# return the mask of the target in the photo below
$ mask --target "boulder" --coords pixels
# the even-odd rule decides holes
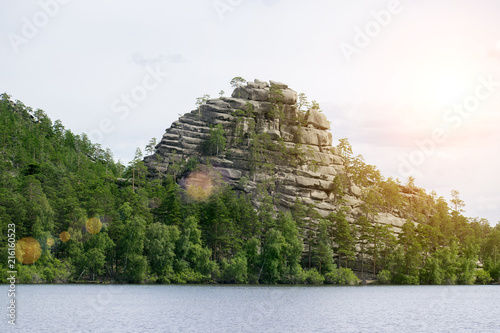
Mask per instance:
[[[319,185],[321,189],[328,191],[333,191],[335,186],[334,185],[333,181],[330,181],[320,180],[320,185]]]
[[[327,166],[318,166],[317,171],[319,173],[323,175],[328,175],[335,176],[339,173],[338,172],[335,168]]]
[[[324,131],[319,131],[321,132],[317,132],[318,138],[318,145],[321,146],[331,146],[333,142],[332,134],[330,132]]]
[[[222,100],[226,102],[230,105],[232,109],[243,109],[245,106],[247,102],[248,101],[240,98],[231,98],[223,97]],[[233,93],[234,95],[234,92]]]
[[[352,196],[346,195],[342,198],[345,200],[346,205],[351,207],[354,208],[360,206],[362,203],[362,201]]]
[[[319,145],[318,136],[314,129],[305,128],[301,130],[303,131],[299,137],[299,142],[303,144],[314,145]]]
[[[291,89],[284,89],[282,90],[283,96],[283,103],[286,104],[291,105],[295,105],[297,101],[297,92]]]
[[[310,188],[314,188],[319,185],[319,180],[305,177],[301,176],[297,176],[296,178],[296,182],[297,186],[301,187]]]
[[[402,228],[403,226],[406,222],[406,220],[394,216],[394,215],[387,213],[379,213],[376,217],[376,222],[379,223],[389,225],[393,225],[391,226]]]
[[[267,82],[256,79],[254,81],[255,86],[258,88],[262,89],[270,86],[269,85]]]
[[[284,89],[288,88],[288,85],[283,83],[271,80],[270,79],[270,83],[272,86],[276,86],[282,89]]]
[[[311,178],[315,178],[319,179],[321,176],[319,173],[307,170],[303,170],[298,169],[294,170],[292,172],[297,175],[300,176]]]
[[[211,165],[215,166],[216,167],[230,168],[233,167],[234,163],[233,161],[227,159],[216,157],[211,157],[209,160]]]
[[[352,185],[351,188],[351,193],[358,197],[361,197],[362,193],[362,192],[361,188],[355,185]]]
[[[224,177],[236,180],[240,179],[242,176],[242,172],[239,170],[232,169],[226,168],[217,168],[217,169],[221,174]]]
[[[252,89],[250,92],[251,97],[250,99],[258,101],[265,101],[269,100],[269,91],[265,89],[260,89],[256,88],[258,89]]]
[[[318,203],[316,206],[320,209],[328,211],[333,211],[337,210],[337,208],[336,206],[326,202],[320,202],[322,203]]]
[[[312,190],[310,194],[311,198],[318,200],[324,200],[328,198],[328,195],[323,191],[318,190],[314,190],[313,192]]]
[[[289,105],[285,104],[283,107],[284,119],[291,123],[296,122],[299,118],[300,115],[295,105]]]
[[[231,96],[234,98],[246,99],[250,99],[251,96],[250,89],[244,86],[240,86],[240,87],[235,88]]]
[[[309,110],[308,110],[306,114],[305,119],[308,125],[310,124],[316,128],[323,130],[331,129],[330,128],[330,123],[324,114],[319,112],[317,109],[313,108]]]

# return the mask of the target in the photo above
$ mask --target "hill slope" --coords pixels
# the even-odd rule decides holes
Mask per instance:
[[[232,98],[208,101],[172,126],[155,150],[157,154],[146,158],[147,166],[143,164],[140,149],[128,167],[113,162],[112,153],[90,142],[85,135],[75,135],[58,121],[52,122],[43,111],[31,109],[3,94],[0,101],[0,226],[2,230],[0,274],[6,277],[11,229],[15,226],[17,280],[24,282],[101,281],[147,282],[302,283],[348,283],[356,280],[349,268],[365,273],[377,274],[384,280],[400,283],[466,283],[489,281],[488,274],[498,279],[499,265],[496,259],[500,237],[499,227],[492,228],[483,221],[469,220],[449,208],[444,200],[430,196],[412,184],[402,186],[396,181],[383,178],[375,168],[354,157],[347,140],[332,148],[326,120],[318,110],[301,111],[293,91],[280,84],[267,85],[258,82],[237,89]],[[475,270],[478,258],[487,270]],[[147,167],[157,178],[147,178]],[[150,144],[147,151],[154,152]]]

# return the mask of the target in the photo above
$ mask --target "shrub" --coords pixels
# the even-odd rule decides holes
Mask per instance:
[[[401,274],[397,274],[393,277],[393,281],[395,284],[406,285],[418,285],[420,284],[419,277],[414,275]]]
[[[485,264],[485,269],[490,275],[492,279],[496,282],[500,282],[500,263],[499,263],[495,265],[491,264],[487,266]]]
[[[482,269],[479,269],[475,271],[475,284],[488,284],[492,279],[489,273],[486,271]]]
[[[338,268],[326,274],[325,275],[325,283],[328,284],[352,285],[358,284],[360,281],[358,277],[353,273],[351,269],[345,268]]]
[[[243,284],[248,282],[247,271],[247,259],[244,254],[239,254],[232,258],[231,263],[225,263],[223,270],[223,277],[224,281],[231,283]]]
[[[183,270],[179,272],[178,272],[172,276],[171,281],[173,283],[185,284],[186,283],[202,283],[205,281],[206,277],[190,268],[187,268]]]
[[[378,282],[381,284],[390,284],[392,279],[392,274],[390,271],[383,269],[385,270],[381,270],[377,275]]]
[[[324,277],[314,268],[312,268],[312,269],[304,271],[303,275],[304,279],[304,283],[309,284],[323,284],[324,280],[325,282],[325,277]]]
[[[54,271],[50,268],[49,267],[45,267],[43,270],[43,274],[45,278],[45,282],[50,283],[52,283],[54,281],[55,275]]]

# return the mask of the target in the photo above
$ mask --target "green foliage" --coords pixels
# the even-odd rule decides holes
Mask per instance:
[[[173,267],[175,258],[175,246],[180,237],[180,233],[176,225],[172,225],[168,226],[159,222],[157,222],[150,225],[147,229],[145,247],[145,253],[148,260],[151,272],[157,276],[159,282],[169,282],[174,273]]]
[[[307,97],[304,93],[300,93],[299,95],[298,93],[298,100],[296,105],[298,110],[303,113],[304,113],[310,108],[310,104],[307,99]]]
[[[303,274],[303,279],[304,283],[316,285],[321,284],[325,281],[325,277],[319,273],[317,269],[315,268],[310,268],[312,269],[305,270]]]
[[[243,247],[244,252],[247,259],[247,274],[249,283],[255,284],[259,282],[259,278],[261,273],[260,269],[261,269],[260,261],[261,259],[259,251],[260,241],[256,237],[252,237],[252,238],[246,241]]]
[[[273,284],[278,283],[281,278],[281,274],[283,271],[283,265],[282,258],[284,247],[286,242],[280,231],[274,229],[270,229],[265,236],[265,242],[263,248],[262,258],[263,256],[261,270],[262,280],[264,283]]]
[[[347,268],[348,261],[354,259],[355,249],[355,239],[352,233],[350,225],[346,218],[345,212],[341,210],[336,213],[333,213],[328,216],[328,218],[333,224],[333,233],[335,241],[337,244],[336,251],[339,255],[339,267],[341,267],[341,256],[345,257],[345,264]]]
[[[244,194],[228,187],[219,187],[204,201],[190,200],[178,182],[188,172],[200,169],[198,159],[172,154],[164,158],[171,162],[160,180],[148,179],[140,148],[127,167],[114,161],[110,151],[92,143],[85,134],[75,135],[58,121],[52,122],[43,110],[33,110],[3,94],[0,100],[0,246],[0,262],[7,263],[6,238],[9,223],[16,223],[16,238],[35,237],[42,245],[42,256],[35,264],[16,266],[20,283],[53,283],[81,281],[96,281],[180,283],[265,283],[356,284],[360,282],[351,269],[360,271],[364,279],[368,271],[382,283],[415,284],[483,284],[500,280],[500,224],[494,227],[483,219],[468,219],[461,214],[463,203],[455,191],[449,207],[444,199],[417,187],[413,178],[404,185],[397,179],[383,178],[375,167],[365,163],[361,155],[355,156],[348,140],[343,138],[333,151],[343,157],[347,171],[335,177],[329,194],[334,194],[338,210],[324,219],[316,211],[314,205],[297,200],[288,213],[278,211],[276,197],[272,195],[278,184],[275,174],[284,160],[295,165],[303,164],[313,152],[297,144],[290,150],[283,141],[272,140],[266,133],[256,133],[257,116],[251,103],[233,113],[237,126],[228,137],[220,124],[211,128],[206,148],[209,155],[217,155],[226,150],[230,138],[247,147],[250,158],[248,168],[256,181],[257,172],[261,178],[254,194]],[[349,207],[343,202],[346,195],[357,196],[355,185],[361,189],[363,202],[356,221],[348,220]],[[281,89],[271,86],[271,111],[266,118],[281,118],[284,107]],[[407,219],[397,238],[391,225],[376,223],[384,212]],[[96,233],[87,231],[86,224],[88,217],[99,218],[104,227]],[[254,186],[246,174],[237,188],[246,190]],[[156,139],[151,139],[145,150],[150,156],[155,153]],[[298,110],[310,107],[305,96],[299,96]],[[63,242],[58,237],[63,230],[69,232],[71,240]],[[210,97],[204,96],[197,101],[199,108]],[[299,116],[296,136],[300,136],[302,122]],[[254,209],[252,201],[260,201],[259,210]],[[0,266],[0,276],[5,276],[7,268]],[[239,79],[232,82],[237,86],[245,82]],[[479,260],[483,269],[475,269]],[[158,169],[163,156],[155,163]],[[314,170],[315,162],[308,166]]]
[[[301,241],[298,228],[291,214],[288,212],[279,214],[277,223],[279,229],[282,233],[284,241],[283,250],[283,269],[281,273],[281,280],[285,283],[295,283],[299,280],[302,269],[300,263],[303,247],[302,241]]]
[[[377,275],[377,279],[380,284],[390,284],[392,279],[392,275],[390,271],[383,269],[385,270],[381,270]]]
[[[335,177],[333,181],[333,188],[332,192],[335,196],[335,199],[337,203],[342,203],[343,197],[346,193],[348,190],[349,186],[349,182],[346,175],[342,173],[336,176]]]
[[[223,128],[222,124],[218,124],[215,126],[211,125],[208,140],[204,143],[204,147],[203,152],[208,155],[213,155],[217,156],[221,152],[225,150],[227,141],[225,137],[226,133]]]
[[[276,118],[281,119],[284,117],[283,108],[283,102],[284,96],[282,90],[279,86],[275,85],[272,84],[269,89],[269,100],[271,103],[271,107],[269,112],[268,113],[268,117],[272,119]]]
[[[335,268],[330,272],[326,274],[325,275],[325,284],[329,284],[350,285],[355,285],[359,283],[360,282],[359,278],[355,275],[351,269],[347,268]]]
[[[224,260],[224,265],[222,265],[223,273],[223,280],[226,282],[231,283],[244,284],[248,282],[248,265],[247,260],[244,254],[240,252],[232,258],[230,263],[226,263]]]
[[[480,284],[484,285],[490,283],[492,279],[489,273],[486,271],[482,269],[479,269],[475,271],[475,284]]]
[[[196,98],[196,104],[198,112],[198,116],[201,117],[201,106],[207,102],[210,98],[210,95],[206,94],[205,94],[201,97]]]
[[[319,273],[325,274],[331,271],[335,268],[335,264],[333,262],[333,245],[329,233],[329,229],[332,223],[328,220],[322,219],[319,222],[319,228],[317,238],[318,239],[315,254],[315,262],[318,267]]]
[[[230,85],[234,88],[240,87],[242,85],[246,83],[246,80],[241,77],[235,77],[230,81]]]

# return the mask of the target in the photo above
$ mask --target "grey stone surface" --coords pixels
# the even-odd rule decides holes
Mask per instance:
[[[306,122],[314,127],[322,130],[326,130],[330,128],[330,123],[324,114],[320,112],[317,109],[313,108],[309,110],[308,110],[305,117]]]
[[[284,83],[279,82],[271,80],[270,79],[270,84],[278,87],[284,89],[288,88],[288,85]]]

